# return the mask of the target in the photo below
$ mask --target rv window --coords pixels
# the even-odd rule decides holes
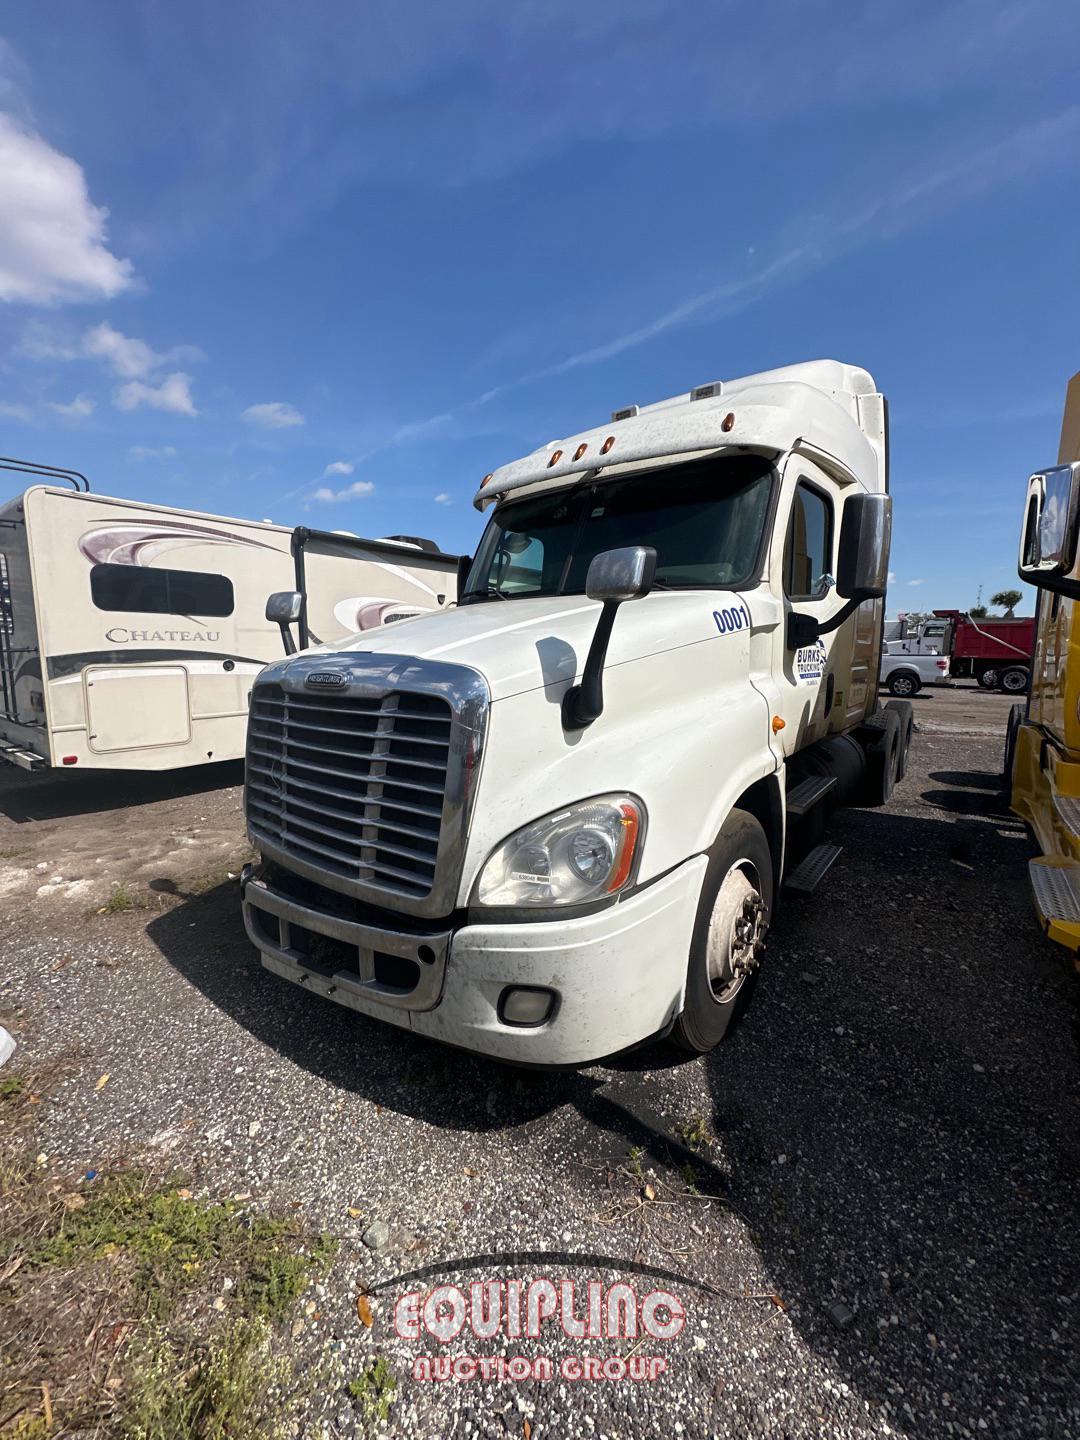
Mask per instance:
[[[90,576],[92,600],[99,610],[120,611],[206,617],[223,617],[233,614],[234,596],[232,581],[223,575],[118,564],[97,564],[92,567]]]

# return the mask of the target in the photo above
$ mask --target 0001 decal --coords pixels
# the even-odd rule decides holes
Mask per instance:
[[[751,623],[749,611],[744,602],[740,600],[735,605],[713,611],[713,618],[721,635],[733,633],[738,631],[749,630]]]

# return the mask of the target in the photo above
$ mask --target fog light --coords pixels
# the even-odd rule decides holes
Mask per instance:
[[[503,991],[499,1005],[499,1015],[502,1022],[508,1025],[525,1026],[539,1026],[549,1018],[553,1010],[556,997],[554,991],[533,987],[509,987]]]

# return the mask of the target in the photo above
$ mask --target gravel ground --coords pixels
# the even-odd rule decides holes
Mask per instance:
[[[920,696],[911,771],[887,809],[838,815],[831,834],[845,852],[815,896],[785,901],[746,1023],[711,1057],[688,1062],[662,1046],[574,1073],[519,1072],[448,1050],[310,997],[263,971],[242,934],[234,882],[187,887],[174,862],[160,910],[90,916],[72,901],[16,884],[0,919],[0,1007],[21,1043],[11,1068],[27,1071],[63,1057],[72,1064],[40,1109],[33,1143],[68,1174],[151,1152],[193,1170],[203,1191],[298,1205],[308,1221],[341,1237],[341,1253],[314,1315],[290,1341],[303,1359],[333,1353],[345,1380],[384,1355],[400,1379],[385,1433],[406,1436],[959,1436],[1072,1437],[1080,1434],[1077,1316],[1076,976],[1033,921],[1024,869],[1031,842],[1005,807],[996,781],[1007,700],[958,689]],[[413,1381],[412,1358],[441,1347],[399,1339],[392,1325],[396,1296],[442,1283],[540,1275],[671,1289],[688,1311],[681,1336],[636,1347],[668,1362],[656,1381]],[[243,842],[234,774],[197,798],[156,787],[146,802],[100,816],[106,830],[132,823],[176,837],[210,827],[214,867]],[[49,865],[64,868],[64,776],[0,785],[0,841],[36,867],[35,825],[51,824]],[[627,1354],[635,1342],[571,1340],[549,1325],[541,1342],[472,1343],[487,1354]],[[324,1395],[307,1425],[312,1435],[363,1434],[360,1416],[340,1388]],[[371,1290],[372,1328],[357,1320],[358,1287]],[[545,1251],[496,1267],[495,1253]],[[636,1264],[677,1278],[645,1279]],[[435,1278],[403,1278],[436,1266]]]

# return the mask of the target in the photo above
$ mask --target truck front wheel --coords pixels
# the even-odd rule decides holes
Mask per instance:
[[[997,688],[999,676],[999,670],[995,667],[988,667],[979,671],[977,678],[980,686],[989,690]]]
[[[683,1013],[675,1022],[673,1038],[680,1047],[692,1053],[705,1053],[717,1045],[749,1001],[771,915],[773,896],[773,863],[768,841],[761,825],[752,814],[733,809],[722,830],[709,863],[692,940]]]

